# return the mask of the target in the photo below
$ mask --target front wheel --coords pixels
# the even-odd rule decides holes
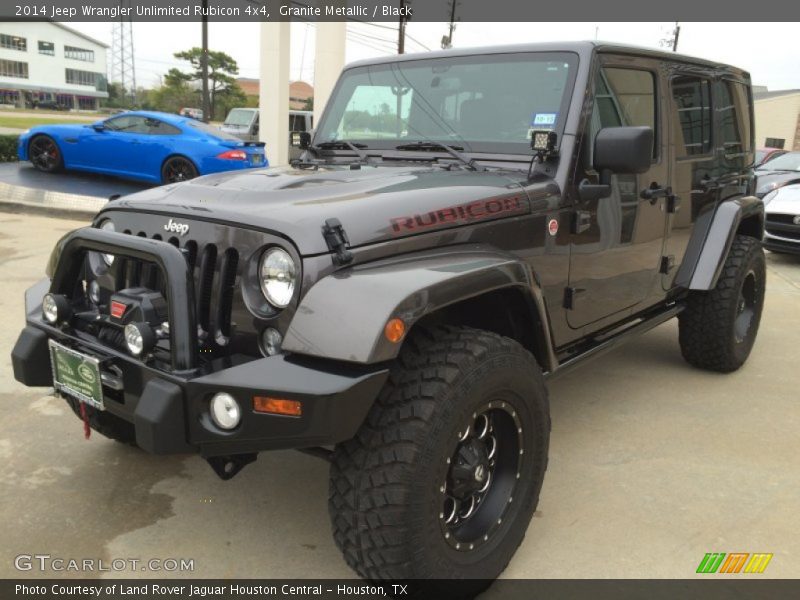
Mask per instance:
[[[38,135],[31,140],[28,149],[28,155],[29,159],[35,168],[40,171],[50,173],[56,172],[62,169],[63,165],[63,158],[57,143],[50,137],[46,135]]]
[[[718,372],[731,372],[742,366],[751,352],[758,330],[764,301],[766,277],[766,264],[761,242],[751,237],[736,235],[715,288],[706,292],[692,292],[688,298],[686,308],[679,316],[679,340],[682,354],[686,361],[697,367]]]
[[[329,508],[335,540],[349,565],[366,580],[431,580],[423,585],[426,597],[471,597],[487,587],[505,568],[523,538],[538,500],[547,463],[550,423],[547,395],[540,369],[532,355],[514,341],[489,332],[459,327],[443,327],[418,332],[406,341],[386,385],[355,438],[336,446],[331,469]],[[465,581],[454,587],[453,580]]]
[[[191,160],[182,156],[174,156],[166,160],[162,168],[162,182],[165,184],[176,183],[192,179],[198,177],[198,172]]]

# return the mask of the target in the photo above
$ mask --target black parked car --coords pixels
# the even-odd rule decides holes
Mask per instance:
[[[12,354],[15,377],[26,385],[52,386],[95,430],[156,454],[199,452],[223,479],[231,478],[263,450],[301,448],[331,461],[329,507],[335,541],[357,574],[374,580],[414,580],[431,597],[471,597],[502,572],[525,535],[547,468],[550,421],[546,381],[617,344],[677,316],[681,351],[692,366],[719,372],[736,371],[751,354],[766,291],[762,202],[752,195],[753,140],[749,74],[741,69],[670,53],[594,43],[556,43],[387,57],[350,65],[342,74],[313,138],[296,136],[306,152],[292,167],[212,175],[111,200],[89,226],[66,235],[53,251],[46,278],[27,292],[27,323]]]

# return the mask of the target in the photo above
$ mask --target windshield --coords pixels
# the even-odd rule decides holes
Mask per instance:
[[[251,109],[232,109],[229,113],[223,124],[229,126],[247,126],[251,123],[255,111]]]
[[[784,170],[795,171],[800,170],[800,152],[790,152],[770,160],[759,168],[763,170]]]
[[[757,150],[755,154],[755,164],[761,164],[766,156],[767,152],[762,150]]]
[[[222,140],[229,140],[241,142],[241,139],[231,134],[221,131],[218,127],[207,124],[201,121],[187,121],[186,124],[191,127],[199,130],[204,133]]]
[[[315,137],[315,144],[338,140],[358,141],[372,148],[389,148],[421,141],[438,141],[469,151],[531,154],[529,133],[534,129],[562,130],[578,60],[574,53],[518,53],[426,59],[357,67],[344,72]]]

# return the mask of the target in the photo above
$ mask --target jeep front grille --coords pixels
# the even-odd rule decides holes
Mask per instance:
[[[197,321],[200,328],[201,341],[208,343],[213,342],[220,346],[226,346],[232,333],[232,306],[239,265],[239,251],[232,247],[221,250],[213,243],[203,244],[195,240],[179,240],[176,236],[165,240],[182,251],[194,278]],[[125,288],[142,286],[166,294],[166,287],[163,275],[155,263],[124,257],[116,257],[115,292]],[[163,240],[161,234],[154,234],[151,239]],[[136,235],[143,237],[148,237],[146,233],[140,231]],[[126,230],[122,233],[132,235],[131,230]]]

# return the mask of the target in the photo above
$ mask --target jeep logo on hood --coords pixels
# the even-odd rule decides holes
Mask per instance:
[[[164,227],[164,231],[170,232],[177,233],[182,236],[188,232],[189,228],[189,224],[180,223],[171,219]]]

